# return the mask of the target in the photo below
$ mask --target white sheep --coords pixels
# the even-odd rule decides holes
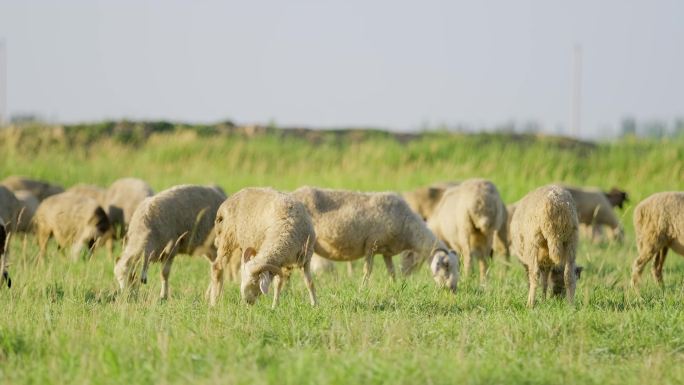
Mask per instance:
[[[433,278],[439,286],[448,288],[454,292],[457,288],[459,273],[458,257],[426,227],[425,222],[409,208],[405,200],[395,193],[368,193],[307,187],[302,187],[291,194],[305,205],[313,220],[317,237],[313,252],[322,257],[334,261],[351,261],[364,257],[364,284],[368,280],[372,270],[373,255],[382,254],[390,277],[394,277],[394,268],[392,256],[402,253],[401,269],[404,274],[412,272],[420,263],[427,260],[431,269]]]
[[[135,178],[121,178],[112,183],[106,191],[103,202],[109,218],[114,226],[120,228],[116,230],[120,232],[125,232],[128,225],[129,224],[136,209],[144,199],[154,195],[154,191],[145,181]]]
[[[623,239],[624,233],[621,225],[615,214],[612,204],[608,200],[604,192],[597,188],[584,188],[564,185],[563,187],[570,192],[576,204],[578,219],[579,223],[588,226],[591,230],[591,236],[593,240],[598,240],[601,233],[601,226],[608,226],[612,231],[612,239],[620,243]]]
[[[485,284],[489,258],[491,258],[493,241],[496,231],[505,226],[506,218],[506,210],[496,187],[492,182],[482,179],[469,179],[456,186],[448,188],[444,193],[440,202],[427,223],[429,229],[433,231],[437,237],[446,243],[449,247],[454,249],[463,257],[466,276],[470,273],[473,262],[477,261],[479,265],[480,279],[481,284]]]
[[[402,193],[402,197],[404,198],[411,209],[422,217],[426,221],[431,217],[446,189],[457,185],[461,182],[439,182],[425,187],[421,187],[414,190]]]
[[[2,282],[6,283],[9,289],[11,287],[12,283],[8,270],[8,255],[9,243],[8,234],[5,225],[4,220],[0,216],[0,271],[2,275]]]
[[[301,268],[312,306],[316,306],[316,296],[310,269],[310,262],[316,236],[311,219],[304,206],[287,194],[267,188],[246,188],[229,197],[220,207],[216,216],[215,225],[217,253],[218,257],[212,267],[212,283],[209,302],[214,306],[221,291],[223,270],[226,259],[230,257],[237,248],[242,252],[241,280],[241,297],[249,304],[253,304],[261,293],[267,294],[271,281],[275,281],[275,287],[272,308],[276,307],[282,287],[292,269]]]
[[[140,281],[147,283],[147,273],[150,262],[163,262],[161,273],[162,283],[160,297],[165,300],[168,296],[168,280],[174,259],[177,254],[203,255],[213,262],[217,256],[213,245],[214,237],[214,221],[218,208],[226,197],[213,188],[194,185],[180,185],[166,190],[144,200],[135,211],[128,227],[124,249],[114,268],[115,276],[122,290],[134,281],[134,266],[142,257],[143,261]]]
[[[638,256],[633,265],[631,282],[633,286],[637,286],[641,275],[647,263],[654,257],[653,276],[659,284],[663,286],[663,266],[669,249],[684,256],[684,192],[661,192],[652,195],[640,202],[635,209],[633,218],[637,242]]]
[[[3,185],[12,191],[26,190],[30,192],[41,201],[50,196],[64,192],[64,189],[60,186],[51,184],[44,181],[36,180],[21,176],[10,176],[1,181],[0,180],[0,185]]]
[[[544,298],[546,297],[548,282],[554,268],[562,266],[567,299],[572,303],[574,299],[576,280],[576,270],[575,261],[578,238],[578,220],[574,201],[570,193],[560,186],[552,185],[538,188],[529,193],[518,202],[511,222],[510,233],[512,241],[512,251],[525,266],[528,273],[529,288],[527,306],[533,307],[540,274]]]
[[[51,196],[42,201],[34,216],[34,225],[39,247],[39,257],[44,259],[49,239],[53,236],[61,248],[70,247],[71,258],[76,261],[85,245],[90,253],[98,240],[110,231],[110,224],[104,211],[94,199],[75,194],[65,192]]]

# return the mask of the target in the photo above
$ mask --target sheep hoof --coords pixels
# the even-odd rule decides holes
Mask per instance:
[[[141,277],[141,283],[143,284],[147,284],[147,277]]]
[[[2,280],[6,281],[8,288],[11,288],[12,282],[7,271],[6,271],[2,273]]]

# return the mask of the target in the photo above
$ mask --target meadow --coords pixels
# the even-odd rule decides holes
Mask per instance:
[[[625,244],[581,242],[577,262],[584,266],[574,306],[555,298],[540,302],[533,310],[525,307],[527,287],[521,264],[495,257],[486,287],[480,288],[474,279],[462,279],[456,296],[436,288],[425,266],[412,276],[391,283],[378,259],[368,287],[361,288],[360,265],[350,277],[341,265],[336,274],[315,277],[320,306],[310,308],[300,275],[295,273],[276,310],[270,310],[270,299],[263,298],[251,307],[240,302],[238,283],[227,283],[218,307],[209,308],[203,294],[209,281],[209,265],[201,258],[178,257],[170,277],[171,299],[159,301],[159,265],[152,265],[149,282],[136,293],[118,294],[112,270],[114,262],[100,249],[91,259],[71,263],[52,243],[46,263],[35,263],[37,248],[32,236],[15,235],[10,248],[13,288],[0,288],[0,383],[13,384],[266,384],[386,384],[575,383],[598,384],[684,383],[684,263],[672,252],[665,265],[665,288],[656,286],[647,267],[639,294],[629,287],[631,264],[636,255],[632,222],[633,207],[646,196],[663,190],[684,190],[684,140],[656,141],[629,138],[611,142],[587,143],[560,138],[498,134],[459,134],[435,132],[405,139],[376,132],[360,132],[347,134],[287,135],[276,129],[252,136],[187,127],[169,128],[140,136],[103,134],[90,127],[73,127],[68,130],[46,129],[0,134],[0,179],[11,174],[27,175],[65,185],[86,182],[105,186],[121,176],[136,176],[147,180],[157,191],[181,183],[219,183],[229,194],[247,186],[271,186],[285,191],[308,185],[365,190],[406,190],[437,181],[484,177],[496,183],[506,203],[515,201],[535,187],[556,181],[607,188],[617,186],[629,192],[631,201],[618,213],[626,228]]]

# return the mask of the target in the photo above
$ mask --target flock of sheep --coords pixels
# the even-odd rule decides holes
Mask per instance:
[[[15,232],[34,232],[39,248],[39,258],[44,259],[49,239],[53,237],[60,248],[67,249],[72,259],[77,259],[99,246],[106,246],[111,257],[114,242],[123,241],[123,246],[114,268],[114,274],[121,290],[146,282],[150,262],[161,262],[161,299],[168,298],[170,270],[177,254],[205,256],[211,263],[210,284],[206,294],[211,305],[215,305],[221,293],[226,272],[231,280],[239,280],[242,299],[251,305],[274,285],[273,308],[277,305],[281,291],[293,269],[301,269],[311,305],[317,302],[312,273],[335,268],[332,261],[351,261],[364,258],[363,283],[367,281],[372,269],[374,255],[382,254],[390,278],[395,279],[394,256],[399,256],[401,274],[408,275],[425,263],[438,286],[457,292],[462,258],[465,277],[477,263],[481,285],[486,283],[488,267],[494,254],[516,255],[528,273],[528,306],[533,307],[539,283],[545,298],[550,283],[553,295],[565,295],[571,303],[582,267],[575,265],[581,225],[594,240],[603,236],[603,228],[607,227],[613,240],[622,242],[623,230],[614,210],[627,200],[627,193],[616,189],[606,193],[598,189],[551,185],[534,189],[516,203],[506,206],[494,184],[484,179],[471,179],[460,182],[441,183],[400,194],[389,192],[361,192],[305,187],[286,193],[267,188],[246,188],[228,197],[219,186],[179,185],[155,194],[146,182],[133,178],[119,179],[106,189],[97,186],[80,184],[67,189],[45,182],[13,175],[0,182],[0,269],[3,281],[11,287],[8,265],[9,237]],[[645,265],[654,257],[654,278],[662,285],[662,267],[669,248],[684,256],[684,192],[663,192],[652,195],[635,207],[634,222],[639,254],[633,265],[632,284],[636,285]]]

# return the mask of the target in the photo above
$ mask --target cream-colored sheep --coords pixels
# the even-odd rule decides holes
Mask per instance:
[[[275,280],[275,285],[272,307],[276,307],[283,284],[292,269],[301,268],[312,306],[316,306],[316,296],[310,269],[310,262],[316,236],[311,218],[302,204],[287,194],[267,188],[246,188],[229,197],[219,208],[215,222],[216,242],[218,257],[212,267],[212,283],[209,302],[214,305],[220,293],[223,279],[223,266],[237,248],[242,252],[241,280],[241,294],[244,301],[252,305],[261,293],[267,294],[271,281]]]
[[[64,189],[60,186],[51,184],[43,181],[31,179],[21,176],[10,176],[1,181],[0,180],[0,185],[3,185],[12,191],[26,190],[30,192],[41,201],[50,196],[64,192]]]
[[[127,227],[131,220],[136,209],[144,199],[154,195],[154,191],[145,181],[135,178],[123,178],[117,180],[110,185],[105,194],[104,199],[105,208],[110,219],[113,225],[118,228],[118,232],[125,233]]]
[[[8,288],[10,288],[12,283],[8,270],[8,253],[9,245],[8,234],[5,225],[4,220],[0,216],[0,271],[2,275],[1,281],[7,284]]]
[[[372,269],[373,255],[382,254],[390,276],[394,277],[394,267],[391,257],[402,252],[402,262],[401,267],[404,274],[410,273],[423,261],[428,260],[433,277],[439,286],[448,288],[455,292],[457,288],[459,274],[458,257],[426,227],[425,222],[409,208],[405,200],[395,193],[367,193],[306,187],[302,187],[291,194],[306,206],[313,220],[317,238],[314,248],[315,253],[324,258],[335,261],[351,261],[364,257],[364,284],[368,280]]]
[[[613,240],[621,242],[623,238],[623,230],[621,225],[616,216],[612,206],[606,197],[605,193],[597,188],[584,188],[564,185],[563,187],[571,193],[576,205],[579,223],[590,227],[592,232],[592,239],[597,241],[601,233],[601,226],[608,226],[611,230]]]
[[[500,229],[496,231],[493,248],[496,255],[503,255],[507,261],[510,261],[510,225],[515,209],[515,203],[505,206],[505,221]]]
[[[218,208],[226,198],[213,188],[194,185],[180,185],[166,190],[143,201],[134,213],[127,231],[124,249],[114,269],[115,276],[122,290],[134,281],[134,268],[139,259],[143,259],[141,282],[146,284],[149,262],[163,262],[161,273],[162,283],[160,297],[165,300],[168,296],[168,281],[174,258],[178,254],[203,255],[213,262],[216,257],[216,251],[213,246],[214,236],[214,221]]]
[[[97,241],[110,230],[110,224],[104,211],[94,199],[66,192],[51,196],[42,201],[34,216],[34,223],[39,249],[39,257],[44,259],[49,238],[53,235],[60,248],[70,247],[70,255],[73,260],[77,260],[85,246],[90,254]]]
[[[578,240],[578,220],[574,201],[569,192],[560,186],[552,185],[538,188],[529,193],[518,202],[511,222],[510,233],[512,241],[512,251],[525,266],[528,273],[529,290],[527,306],[534,307],[536,291],[540,275],[544,297],[546,297],[548,281],[551,277],[553,268],[562,266],[567,299],[573,303],[576,283],[576,272],[575,259]]]
[[[663,277],[662,270],[669,248],[684,257],[684,192],[662,192],[651,195],[637,205],[634,211],[634,223],[638,252],[638,256],[633,265],[632,274],[632,285],[636,286],[647,263],[655,257],[653,272],[654,277],[659,284],[663,286]]]
[[[96,200],[98,202],[106,209],[106,203],[105,198],[107,190],[101,187],[95,185],[85,184],[81,183],[73,186],[66,190],[69,192],[89,197]]]
[[[428,228],[434,232],[436,236],[460,254],[464,261],[465,274],[469,275],[473,261],[477,261],[479,265],[481,285],[485,283],[488,262],[492,254],[492,245],[496,231],[504,226],[506,219],[506,210],[495,185],[489,181],[482,179],[469,179],[456,186],[447,189],[433,214],[428,220]]]

